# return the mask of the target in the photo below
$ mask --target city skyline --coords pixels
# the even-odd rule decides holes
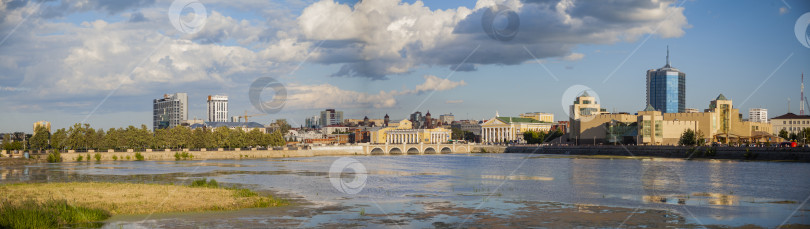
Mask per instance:
[[[82,121],[103,128],[147,125],[153,121],[148,102],[167,94],[188,92],[188,118],[206,119],[206,95],[229,95],[229,110],[238,115],[243,111],[261,113],[249,103],[248,86],[258,77],[273,77],[287,88],[287,103],[279,112],[250,119],[265,124],[285,118],[295,127],[305,124],[304,119],[330,107],[345,112],[344,117],[378,119],[389,113],[392,121],[404,119],[413,112],[430,110],[435,114],[455,113],[456,120],[493,118],[496,110],[507,117],[529,112],[555,113],[555,120],[567,120],[566,112],[564,90],[581,84],[598,93],[600,104],[608,111],[635,113],[645,108],[645,71],[660,68],[665,62],[666,46],[670,45],[672,65],[687,73],[686,108],[705,109],[719,93],[735,100],[735,107],[745,113],[751,108],[766,108],[771,118],[787,113],[787,98],[791,99],[790,112],[798,113],[800,75],[809,71],[810,48],[804,47],[793,32],[798,17],[810,11],[810,4],[802,1],[749,1],[732,5],[713,2],[670,1],[663,6],[627,5],[598,14],[588,5],[563,10],[536,3],[497,1],[515,10],[521,21],[514,40],[493,39],[481,29],[481,13],[489,1],[423,1],[424,7],[412,1],[319,2],[223,3],[203,3],[207,13],[206,25],[198,32],[187,34],[176,31],[165,15],[171,1],[72,8],[58,13],[51,11],[61,3],[5,5],[0,26],[1,34],[9,35],[0,44],[0,96],[0,103],[5,109],[0,132],[30,131],[33,121],[49,120],[56,130]],[[332,17],[347,17],[360,24],[372,9],[392,14],[378,25],[334,35],[311,17],[314,13],[330,11]],[[557,17],[543,18],[552,12],[564,12],[575,20],[590,16],[598,24],[613,27],[612,34],[604,34],[588,25],[559,31],[539,25],[540,18],[558,24]],[[420,19],[449,20],[450,15],[467,15],[461,19],[448,21],[450,28],[420,27]],[[617,14],[629,9],[652,9],[650,14],[638,13],[635,18],[619,18]],[[440,31],[453,30],[447,41],[417,32]],[[378,34],[382,28],[392,32],[383,40],[363,40],[365,35]],[[371,55],[350,48],[359,45],[371,53],[399,53],[399,58]],[[280,8],[279,12],[259,11],[252,4],[267,4]],[[100,33],[108,34],[105,42],[92,36]],[[391,52],[379,45],[402,47]],[[38,42],[47,44],[47,48],[33,46]],[[42,12],[23,20],[31,12]]]

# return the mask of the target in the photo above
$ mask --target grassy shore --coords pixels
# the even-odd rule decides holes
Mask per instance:
[[[0,223],[0,228],[21,228],[58,227],[63,225],[101,221],[112,215],[131,214],[144,214],[174,212],[188,212],[281,206],[288,205],[287,201],[268,196],[264,196],[247,189],[220,188],[215,181],[200,180],[189,186],[150,184],[111,183],[36,183],[14,184],[0,186]]]

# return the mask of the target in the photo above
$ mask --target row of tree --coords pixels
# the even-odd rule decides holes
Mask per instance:
[[[791,141],[793,141],[805,143],[810,143],[810,128],[805,128],[796,133],[790,133],[786,130],[784,129],[780,130],[779,134],[778,136],[784,139]]]
[[[548,142],[559,137],[563,135],[563,134],[560,130],[550,131],[552,132],[534,131],[530,130],[523,133],[524,140],[525,140],[527,144],[541,144],[545,142]]]
[[[269,134],[255,128],[249,131],[245,131],[240,128],[231,129],[224,126],[211,129],[203,128],[191,129],[187,127],[179,126],[168,129],[159,129],[153,132],[144,125],[139,128],[132,126],[125,128],[111,128],[105,132],[103,129],[94,129],[88,124],[77,124],[67,129],[63,128],[57,130],[52,134],[44,127],[37,127],[34,135],[29,141],[30,148],[38,150],[49,149],[72,150],[81,150],[94,149],[98,150],[117,149],[144,149],[148,148],[155,149],[178,148],[241,148],[248,147],[281,146],[286,144],[281,131],[276,131]],[[4,148],[14,144],[7,141],[8,137],[2,139]]]

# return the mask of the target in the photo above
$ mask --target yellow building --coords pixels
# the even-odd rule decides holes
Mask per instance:
[[[530,118],[538,121],[547,122],[549,123],[554,122],[554,115],[550,113],[532,112],[533,113],[528,113],[520,114],[521,119],[522,118]]]
[[[523,142],[523,133],[529,131],[546,132],[550,130],[553,123],[540,121],[532,118],[514,117],[500,117],[496,114],[497,116],[481,124],[481,137],[482,143],[498,143],[508,141],[514,141]]]
[[[649,106],[643,111],[639,111],[637,115],[626,114],[614,114],[584,115],[573,122],[569,138],[579,144],[611,144],[615,143],[649,145],[677,145],[681,135],[687,129],[697,130],[706,142],[743,143],[777,141],[776,137],[772,134],[772,127],[770,123],[743,121],[738,109],[733,108],[733,102],[721,94],[714,100],[710,102],[710,106],[701,113],[662,113]]]
[[[42,126],[46,128],[49,133],[51,132],[51,123],[47,121],[38,121],[33,124],[33,132],[35,136],[37,127]]]
[[[448,142],[451,138],[452,130],[442,128],[424,129],[412,129],[413,123],[406,119],[401,121],[394,127],[391,126],[370,131],[371,133],[371,143],[378,144],[383,144],[387,143],[396,144],[401,143],[414,144],[423,143],[427,144],[444,143]]]

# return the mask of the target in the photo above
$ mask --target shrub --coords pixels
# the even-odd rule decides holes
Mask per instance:
[[[218,188],[219,186],[216,180],[214,179],[212,179],[209,181],[205,178],[201,179],[192,181],[191,185],[189,186],[194,187],[203,187],[214,188]]]
[[[93,222],[105,220],[111,216],[111,214],[103,210],[75,206],[68,204],[66,200],[50,200],[40,203],[33,200],[28,200],[17,203],[13,203],[9,201],[3,201],[0,205],[0,228],[58,228],[76,224]]]
[[[234,196],[237,197],[250,197],[257,196],[259,195],[255,192],[248,189],[235,189]]]
[[[81,162],[83,160],[83,156],[81,155],[79,155],[76,159],[76,161]]]
[[[144,156],[138,152],[139,153],[135,153],[134,158],[135,156],[136,161],[144,161]]]
[[[126,157],[126,160],[131,160],[131,158],[128,154]]]
[[[112,158],[115,162],[116,161],[118,160],[118,156],[117,155],[113,155]]]
[[[181,156],[177,151],[174,155],[176,161],[177,159],[177,161],[181,160]]]
[[[98,163],[100,160],[101,160],[102,156],[100,153],[95,153],[94,157]]]
[[[46,157],[47,162],[51,163],[62,162],[62,158],[60,152],[59,154],[58,150],[54,150],[54,151],[48,154],[47,159]]]

